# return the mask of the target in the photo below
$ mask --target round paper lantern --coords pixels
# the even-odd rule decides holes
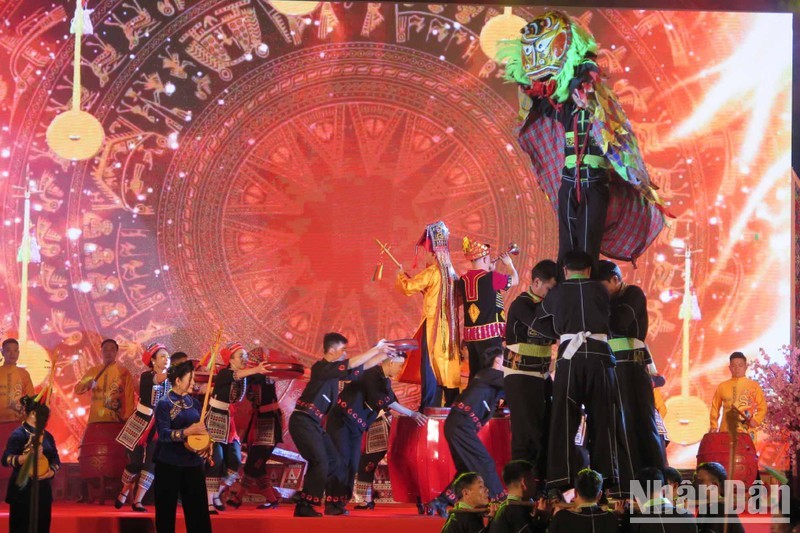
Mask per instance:
[[[494,59],[498,49],[498,42],[502,40],[513,39],[519,39],[520,35],[520,30],[527,24],[526,20],[516,15],[512,15],[512,7],[504,7],[504,12],[488,21],[481,30],[480,37],[480,46],[485,55],[490,59]]]

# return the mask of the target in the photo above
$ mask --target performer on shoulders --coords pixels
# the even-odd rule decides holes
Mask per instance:
[[[380,413],[391,409],[405,416],[411,417],[420,427],[426,424],[427,418],[419,412],[413,411],[400,404],[392,389],[391,380],[399,375],[405,364],[405,354],[393,354],[378,365],[365,371],[359,380],[347,383],[339,395],[336,405],[332,409],[327,420],[326,430],[334,444],[342,460],[345,473],[344,482],[340,479],[331,479],[326,490],[326,514],[336,515],[347,514],[345,507],[352,496],[357,468],[360,462],[362,437],[372,423],[376,421]]]
[[[19,422],[25,418],[25,412],[20,402],[21,397],[34,395],[34,389],[30,375],[26,369],[17,366],[20,350],[18,341],[14,338],[8,338],[3,341],[2,346],[3,363],[0,367],[0,423],[7,422]]]
[[[460,287],[463,293],[464,319],[463,337],[469,348],[470,380],[482,369],[483,353],[489,348],[502,346],[505,335],[506,323],[502,292],[519,284],[519,277],[508,252],[503,252],[498,259],[511,271],[510,275],[499,274],[495,270],[495,264],[489,255],[489,246],[465,237],[463,241],[463,250],[467,259],[471,261],[473,267],[460,278]]]
[[[344,484],[346,476],[339,453],[330,437],[323,428],[322,421],[337,401],[340,380],[358,380],[365,370],[381,363],[394,348],[383,339],[365,353],[348,359],[346,354],[347,339],[339,333],[326,333],[323,342],[323,358],[312,366],[309,381],[297,402],[289,421],[289,431],[299,452],[308,463],[303,488],[299,493],[294,516],[317,517],[323,516],[315,508],[322,505],[326,484],[334,479]]]
[[[91,367],[75,386],[75,393],[79,395],[92,391],[88,424],[98,423],[125,422],[131,415],[136,407],[133,379],[129,371],[116,361],[119,349],[117,342],[112,339],[106,339],[101,344],[103,359],[102,364]]]
[[[757,382],[746,377],[747,365],[747,360],[743,353],[738,351],[731,354],[729,368],[732,378],[718,385],[713,398],[710,413],[710,432],[721,431],[728,431],[728,423],[725,414],[732,409],[738,410],[739,422],[736,431],[746,433],[756,442],[756,432],[766,416],[767,406],[763,391]],[[722,423],[718,426],[720,408],[722,408]]]
[[[479,430],[491,419],[503,389],[503,349],[499,347],[491,347],[484,352],[485,361],[482,365],[482,370],[477,373],[468,386],[456,399],[445,421],[444,432],[447,443],[456,468],[456,477],[444,490],[440,495],[429,503],[429,507],[441,516],[446,516],[447,505],[454,505],[459,492],[453,489],[459,475],[468,472],[476,472],[486,484],[490,499],[499,500],[505,493],[493,459],[478,436]]]
[[[23,474],[23,467],[29,459],[37,429],[40,428],[41,445],[39,451],[49,463],[49,468],[45,474],[38,477],[38,515],[36,532],[45,533],[50,532],[52,501],[53,502],[51,480],[59,470],[61,465],[55,441],[52,435],[45,429],[51,410],[43,403],[39,403],[31,396],[23,396],[19,400],[25,414],[25,418],[21,426],[11,434],[2,457],[2,465],[14,468],[9,481],[5,502],[9,504],[9,533],[28,533],[30,529],[30,509],[32,481],[28,476],[32,476],[31,469]],[[29,468],[37,468],[37,464],[29,464]],[[26,476],[27,480],[20,478]]]
[[[423,293],[423,318],[415,337],[420,343],[420,351],[409,354],[409,362],[399,381],[421,382],[421,396],[420,411],[427,407],[439,407],[444,395],[444,405],[449,405],[458,393],[460,376],[458,321],[456,317],[454,283],[458,278],[451,263],[448,239],[449,231],[444,222],[438,221],[429,225],[417,243],[417,250],[421,245],[427,254],[429,262],[425,269],[411,277],[401,268],[396,281],[397,288],[407,296]],[[407,374],[415,373],[419,366],[419,376]]]
[[[251,368],[246,368],[248,354],[240,342],[230,342],[220,350],[219,354],[224,367],[215,376],[205,423],[213,443],[213,466],[206,471],[206,484],[209,513],[214,514],[225,509],[221,496],[236,482],[242,462],[240,439],[235,426],[233,414],[234,404],[243,400],[247,389],[247,377],[267,373],[265,361]]]
[[[117,437],[117,441],[128,449],[129,462],[122,474],[122,488],[115,502],[115,506],[118,510],[124,505],[131,490],[136,487],[132,508],[138,512],[145,512],[146,508],[142,504],[143,499],[152,484],[154,473],[155,432],[153,414],[154,407],[170,388],[169,382],[166,378],[166,370],[169,364],[167,348],[162,344],[153,342],[143,353],[142,362],[151,368],[141,374],[139,385],[139,402],[133,415],[129,417],[123,429]]]
[[[615,359],[608,343],[610,307],[608,292],[601,283],[590,279],[592,258],[583,251],[570,251],[565,256],[565,281],[549,291],[545,299],[539,305],[533,327],[540,334],[560,339],[553,391],[553,401],[548,450],[548,488],[561,492],[575,482],[581,464],[575,442],[575,436],[581,422],[581,404],[590,421],[587,425],[587,446],[592,467],[603,475],[607,488],[627,492],[629,482],[633,475],[626,439],[624,420],[616,395]]]
[[[161,533],[174,533],[178,499],[180,498],[187,530],[196,533],[211,533],[211,523],[208,509],[206,505],[205,482],[203,467],[206,458],[188,449],[185,444],[189,436],[207,434],[206,426],[200,421],[201,405],[189,394],[194,385],[194,363],[188,360],[177,363],[169,368],[168,375],[172,388],[156,405],[155,412],[156,428],[158,436],[155,454],[155,482],[156,532]]]
[[[506,332],[506,345],[507,349],[503,363],[505,399],[510,411],[512,459],[529,461],[536,468],[535,476],[541,480],[546,477],[548,432],[550,421],[552,382],[549,370],[554,339],[542,336],[532,328],[538,306],[556,284],[557,264],[550,260],[543,260],[535,265],[531,273],[531,284],[528,290],[517,297],[509,308]]]
[[[611,337],[608,342],[614,353],[617,365],[615,369],[627,434],[633,437],[628,440],[634,473],[651,466],[662,469],[666,466],[666,455],[659,432],[652,377],[658,373],[645,341],[648,329],[647,299],[641,287],[624,283],[620,268],[613,262],[601,259],[597,279],[607,288],[610,298],[610,329]]]

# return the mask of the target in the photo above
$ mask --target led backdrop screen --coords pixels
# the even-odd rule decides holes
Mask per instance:
[[[4,0],[0,5],[0,187],[2,197],[0,322],[7,335],[17,331],[22,290],[27,292],[29,307],[28,338],[42,349],[25,346],[23,361],[38,383],[46,378],[50,366],[43,354],[55,355],[57,396],[52,427],[64,459],[75,460],[86,419],[86,399],[74,397],[73,386],[87,368],[100,362],[99,339],[112,336],[121,344],[121,360],[138,376],[142,344],[156,340],[198,356],[207,350],[215,327],[224,326],[226,338],[275,349],[308,364],[320,356],[322,334],[334,329],[348,336],[353,353],[382,338],[410,337],[421,320],[420,298],[402,296],[393,288],[394,268],[387,260],[382,282],[371,282],[379,253],[374,238],[389,242],[398,258],[414,273],[414,245],[426,223],[442,218],[450,226],[455,269],[467,270],[458,242],[466,233],[497,248],[515,241],[523,251],[516,261],[526,286],[533,263],[556,254],[556,217],[514,138],[518,124],[516,87],[502,81],[502,68],[489,58],[479,35],[488,21],[504,15],[502,7],[402,3],[139,0],[90,2],[95,34],[84,38],[81,61],[83,106],[101,120],[108,138],[96,158],[73,164],[50,154],[43,135],[52,118],[70,107],[74,40],[67,34],[73,4],[36,0]],[[676,216],[634,268],[623,266],[626,281],[640,285],[649,296],[649,345],[666,380],[665,396],[681,393],[683,246],[698,249],[692,275],[701,318],[690,323],[689,393],[710,402],[715,386],[727,376],[727,356],[736,349],[756,358],[761,346],[772,352],[789,341],[791,308],[791,222],[790,155],[791,15],[596,9],[566,9],[594,34],[600,46],[598,61],[630,116],[652,176]],[[20,189],[27,179],[35,180],[31,229],[41,248],[42,262],[29,266],[29,287],[21,287],[17,251],[23,230]],[[670,445],[672,464],[693,467],[695,447]],[[761,463],[774,465],[783,454],[779,444],[760,439]],[[527,20],[544,11],[535,7],[514,7],[513,14]],[[401,386],[403,399],[413,403],[419,394],[414,386]]]

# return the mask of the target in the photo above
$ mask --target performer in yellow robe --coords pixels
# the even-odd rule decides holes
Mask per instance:
[[[3,363],[0,367],[0,422],[13,422],[18,423],[25,418],[24,409],[20,403],[20,399],[25,396],[34,397],[34,387],[29,373],[25,369],[17,367],[17,362],[19,355],[19,342],[13,338],[8,338],[3,341],[2,345]]]
[[[421,408],[440,406],[443,393],[445,405],[449,405],[458,393],[460,384],[460,364],[458,330],[455,317],[454,282],[457,277],[451,264],[448,241],[449,231],[443,222],[439,221],[428,226],[416,246],[424,247],[434,261],[415,276],[409,277],[401,268],[396,281],[397,288],[406,295],[423,294],[423,318],[415,336],[420,341],[420,350],[409,353],[406,366],[399,380],[404,382],[421,383]]]
[[[740,352],[734,352],[730,357],[730,363],[729,367],[732,377],[718,386],[714,395],[710,412],[710,432],[718,431],[718,423],[721,406],[723,410],[721,425],[719,431],[728,431],[728,423],[725,414],[733,408],[738,409],[739,417],[738,432],[748,433],[755,443],[757,429],[762,423],[766,415],[767,407],[763,391],[757,382],[746,377],[747,363],[746,357]]]
[[[90,368],[75,387],[75,393],[79,395],[92,391],[88,423],[115,423],[125,422],[133,412],[136,406],[133,379],[129,371],[123,366],[116,362],[118,351],[118,344],[113,340],[107,339],[102,342],[103,363]]]

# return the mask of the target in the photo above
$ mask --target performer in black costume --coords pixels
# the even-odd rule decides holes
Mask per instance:
[[[483,533],[487,531],[483,511],[489,503],[488,491],[481,476],[474,472],[465,472],[455,479],[453,485],[453,491],[458,501],[442,529],[442,533]]]
[[[58,471],[61,465],[53,435],[45,430],[50,413],[49,407],[39,403],[29,396],[23,396],[19,401],[25,412],[25,418],[21,426],[13,431],[9,437],[2,458],[3,466],[12,467],[13,471],[9,479],[5,502],[9,504],[9,533],[30,533],[31,492],[33,483],[29,476],[33,474],[29,469],[26,474],[27,481],[21,479],[23,466],[30,457],[32,442],[38,425],[42,430],[42,439],[39,451],[49,462],[49,471],[38,478],[38,503],[37,532],[46,533],[50,532],[52,501],[52,478]]]
[[[652,377],[658,374],[645,342],[648,329],[647,298],[640,287],[624,283],[619,267],[611,261],[601,259],[597,278],[608,289],[611,306],[610,322],[611,338],[609,344],[613,350],[617,365],[615,370],[627,433],[636,437],[629,440],[630,454],[634,473],[648,466],[663,469],[666,465],[665,450],[659,433]]]
[[[535,265],[531,273],[532,283],[528,290],[517,297],[509,308],[506,332],[506,351],[503,363],[505,399],[510,411],[512,460],[522,459],[531,462],[536,468],[536,477],[543,480],[546,475],[546,461],[552,390],[552,380],[550,376],[551,348],[555,341],[541,335],[531,328],[536,316],[536,308],[556,283],[557,267],[554,261],[544,260]]]
[[[607,488],[626,491],[633,474],[626,439],[624,420],[616,399],[615,359],[608,343],[610,305],[607,291],[601,283],[590,279],[592,258],[583,251],[570,251],[565,256],[565,281],[550,291],[538,308],[533,328],[543,335],[560,339],[554,386],[552,413],[548,450],[548,488],[563,490],[575,482],[579,467],[583,462],[575,445],[575,436],[580,423],[582,404],[587,416],[587,446],[592,467],[603,475]]]
[[[151,343],[142,354],[142,362],[151,368],[141,374],[139,385],[139,402],[133,414],[129,417],[116,440],[128,449],[129,462],[122,474],[122,488],[115,502],[115,508],[120,509],[125,503],[131,490],[136,487],[132,507],[135,512],[147,512],[142,502],[153,481],[155,468],[154,459],[156,436],[153,411],[159,400],[164,397],[171,386],[166,377],[166,372],[169,361],[166,346],[160,343]]]
[[[360,457],[356,479],[353,492],[354,497],[363,501],[354,507],[355,510],[375,510],[375,501],[380,497],[380,493],[374,489],[374,482],[378,466],[388,452],[389,436],[391,425],[390,415],[384,410],[369,427],[363,439],[363,452]]]
[[[419,426],[425,425],[427,419],[423,414],[409,409],[399,403],[392,389],[391,380],[402,372],[405,362],[405,354],[388,357],[381,364],[366,370],[360,379],[346,384],[340,394],[336,404],[328,416],[326,430],[337,449],[343,462],[343,468],[346,474],[344,478],[332,478],[326,489],[326,506],[337,510],[343,510],[352,495],[355,478],[361,455],[361,443],[363,435],[382,411],[394,410],[402,415],[412,417]]]
[[[544,499],[535,509],[532,504],[537,492],[536,470],[533,464],[524,460],[513,460],[503,467],[503,481],[508,491],[508,497],[499,507],[489,525],[489,533],[521,533],[546,532],[549,515]]]
[[[589,469],[584,469],[578,473],[575,485],[576,498],[573,503],[577,504],[577,508],[561,510],[554,515],[548,527],[548,533],[571,533],[582,532],[603,533],[617,533],[620,529],[619,518],[613,513],[602,509],[597,504],[602,493],[603,479],[599,473]]]
[[[337,401],[340,380],[358,380],[365,370],[381,363],[394,348],[384,340],[363,354],[347,359],[346,352],[347,339],[339,333],[327,333],[323,341],[323,359],[315,363],[311,368],[310,378],[289,419],[289,431],[299,452],[308,463],[302,490],[298,494],[298,500],[293,516],[314,517],[323,516],[314,508],[322,505],[326,484],[334,478],[344,484],[346,477],[341,458],[330,436],[322,427],[322,420]],[[339,501],[326,502],[326,514],[343,515],[345,510],[337,505]]]
[[[478,437],[478,432],[491,418],[503,389],[503,375],[502,370],[503,348],[497,347],[486,350],[483,368],[470,382],[468,386],[455,400],[445,421],[444,432],[447,443],[456,468],[456,477],[444,490],[440,495],[429,503],[431,510],[446,517],[448,505],[454,505],[458,492],[454,490],[454,485],[459,475],[468,472],[475,472],[483,479],[489,492],[489,497],[494,500],[501,498],[504,494],[503,486],[497,473],[494,460]]]
[[[467,259],[471,261],[473,267],[461,277],[458,283],[459,289],[463,296],[464,325],[463,336],[469,351],[469,375],[470,381],[483,366],[483,353],[488,349],[494,347],[502,347],[506,324],[502,292],[519,284],[519,276],[508,253],[501,254],[498,259],[512,272],[509,276],[495,272],[495,264],[489,255],[489,246],[465,237],[463,241],[463,250]]]
[[[222,502],[223,494],[236,482],[242,462],[240,438],[236,429],[231,409],[234,404],[242,401],[247,389],[247,377],[267,373],[264,361],[253,367],[246,368],[248,355],[241,343],[231,341],[220,352],[220,357],[225,367],[214,376],[214,382],[205,423],[213,443],[213,466],[206,470],[206,488],[210,515],[226,509]]]

